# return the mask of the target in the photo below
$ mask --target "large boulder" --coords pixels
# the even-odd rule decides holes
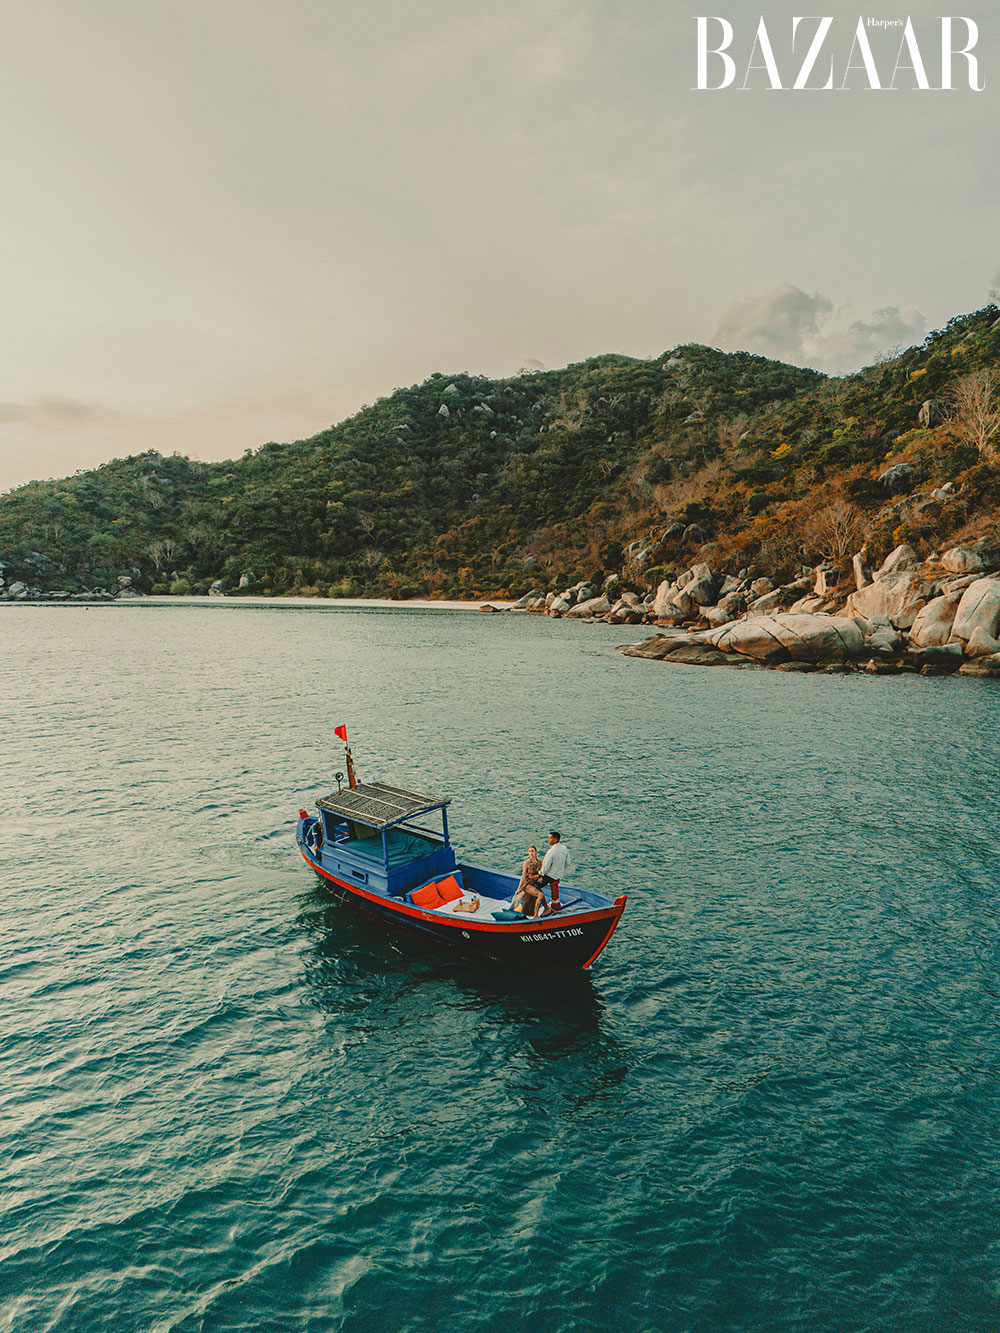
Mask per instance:
[[[732,665],[734,660],[732,655],[728,655],[703,642],[689,645],[675,646],[660,659],[672,663],[713,666],[718,665]]]
[[[866,649],[881,656],[892,656],[900,652],[904,646],[903,640],[888,620],[880,619],[862,628]]]
[[[719,583],[715,574],[707,564],[696,564],[689,572],[691,577],[683,586],[684,593],[690,601],[699,606],[710,606],[715,604],[718,596]]]
[[[952,499],[959,493],[959,489],[955,483],[949,481],[932,490],[931,494],[932,498],[940,502],[946,502]]]
[[[1000,678],[1000,654],[989,657],[984,657],[963,663],[959,668],[959,673],[963,675],[992,678]]]
[[[784,613],[735,622],[705,634],[705,641],[725,652],[736,652],[766,663],[787,660],[841,662],[855,659],[864,653],[864,640],[857,621],[844,617]]]
[[[996,637],[1000,624],[1000,577],[976,579],[963,593],[955,615],[951,636],[963,644],[968,642],[977,628],[990,637]]]
[[[958,576],[949,580],[941,586],[940,593],[953,593],[959,591],[963,591],[974,583],[981,576],[978,574],[970,574],[966,575]]]
[[[792,582],[773,589],[751,601],[747,611],[748,618],[777,613],[783,610],[788,610],[793,602],[797,599],[796,594],[804,594],[810,588],[812,580],[810,574]]]
[[[594,616],[605,614],[609,612],[611,608],[608,598],[603,594],[578,603],[565,613],[567,618]]]
[[[924,401],[919,409],[918,418],[919,424],[926,428],[940,424],[947,418],[948,410],[948,404],[942,400],[929,399]]]
[[[681,589],[677,583],[664,582],[660,584],[653,602],[653,612],[657,617],[678,623],[694,618],[698,611],[698,605],[687,596],[686,589]]]
[[[669,624],[679,625],[697,618],[700,608],[685,597],[683,593],[679,593],[664,605],[663,609],[657,614],[656,618]]]
[[[689,600],[697,606],[705,607],[715,605],[718,597],[718,586],[713,579],[697,579],[685,587],[683,591]]]
[[[541,590],[537,589],[533,589],[518,600],[515,604],[516,609],[526,609],[529,604],[544,596]],[[241,577],[240,586],[244,586],[243,582]]]
[[[965,645],[965,655],[971,659],[993,656],[1000,653],[1000,641],[986,633],[981,629],[977,627],[972,633],[968,641]]]
[[[929,589],[928,581],[915,572],[907,571],[882,576],[881,571],[875,582],[854,592],[848,597],[844,611],[845,617],[859,616],[871,622],[878,618],[888,619],[897,630],[909,629],[914,623],[918,613],[926,601]]]
[[[733,665],[734,656],[725,654],[707,642],[703,634],[693,634],[675,630],[667,630],[661,634],[640,644],[622,645],[619,649],[624,655],[649,659],[696,665]]]
[[[818,596],[826,597],[835,592],[840,579],[840,572],[835,566],[821,565],[815,568],[814,572],[813,593]]]
[[[676,583],[670,580],[665,580],[658,585],[653,601],[653,608],[654,614],[660,615],[667,604],[667,597],[678,590]]]
[[[919,470],[911,464],[901,463],[889,468],[879,476],[879,481],[885,492],[890,495],[903,494],[912,490],[919,476]]]
[[[679,631],[668,631],[652,637],[638,644],[621,645],[619,649],[624,655],[659,660],[663,659],[676,649],[683,647],[703,645],[702,635],[694,635]]]
[[[784,588],[778,588],[761,595],[750,602],[746,613],[749,618],[757,618],[774,614],[780,612],[783,606],[788,605]]]
[[[932,646],[914,651],[911,655],[912,660],[922,673],[930,667],[941,673],[953,672],[958,669],[963,660],[962,646],[957,643],[949,643],[939,646]]]
[[[941,558],[942,565],[948,572],[958,575],[981,573],[989,567],[989,563],[980,552],[973,548],[959,546],[944,552]]]
[[[876,580],[881,578],[904,571],[908,571],[917,568],[921,562],[918,553],[910,546],[905,544],[896,547],[886,558],[875,575]]]
[[[963,593],[958,591],[944,594],[930,601],[919,611],[913,623],[909,636],[910,644],[918,649],[943,645],[949,640],[956,612]]]
[[[852,557],[852,567],[857,591],[871,584],[873,580],[872,571],[866,560],[866,552],[863,550]]]

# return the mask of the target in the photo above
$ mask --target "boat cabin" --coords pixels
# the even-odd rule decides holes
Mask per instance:
[[[374,893],[402,898],[414,888],[455,871],[456,858],[449,840],[446,799],[436,799],[376,782],[346,788],[317,801],[323,836],[318,861],[337,878]]]

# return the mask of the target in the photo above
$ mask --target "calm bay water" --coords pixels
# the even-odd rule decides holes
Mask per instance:
[[[996,784],[1000,682],[820,676],[681,667],[624,659],[612,647],[642,632],[510,616],[325,607],[133,606],[4,608],[0,613],[4,775],[0,959],[0,1328],[21,1331],[471,1330],[587,1333],[591,1330],[994,1330],[1000,1323],[1000,956]],[[631,895],[623,924],[591,974],[544,976],[433,953],[330,902],[295,850],[295,813],[329,788],[342,760],[331,730],[349,724],[360,776],[451,795],[454,840],[470,858],[512,868],[552,824],[562,828],[582,882]]]

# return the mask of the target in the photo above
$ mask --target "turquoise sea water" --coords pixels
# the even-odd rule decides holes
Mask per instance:
[[[477,613],[136,605],[104,607],[8,607],[0,611],[0,702],[4,755],[0,913],[0,1326],[18,1333],[381,1330],[694,1331],[993,1330],[1000,1324],[1000,944],[996,788],[1000,682],[957,679],[826,677],[664,665],[622,658],[612,647],[643,632]],[[331,730],[349,724],[360,776],[451,795],[454,840],[471,858],[513,869],[527,844],[560,825],[583,883],[631,896],[621,927],[591,974],[536,975],[433,952],[329,901],[295,850],[295,812],[329,788],[342,760]]]

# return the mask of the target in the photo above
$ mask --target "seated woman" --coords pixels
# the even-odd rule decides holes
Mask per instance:
[[[548,908],[548,904],[540,886],[541,872],[541,864],[536,847],[532,846],[528,850],[528,856],[523,864],[521,878],[511,904],[512,909],[528,916],[537,917],[544,915]]]

